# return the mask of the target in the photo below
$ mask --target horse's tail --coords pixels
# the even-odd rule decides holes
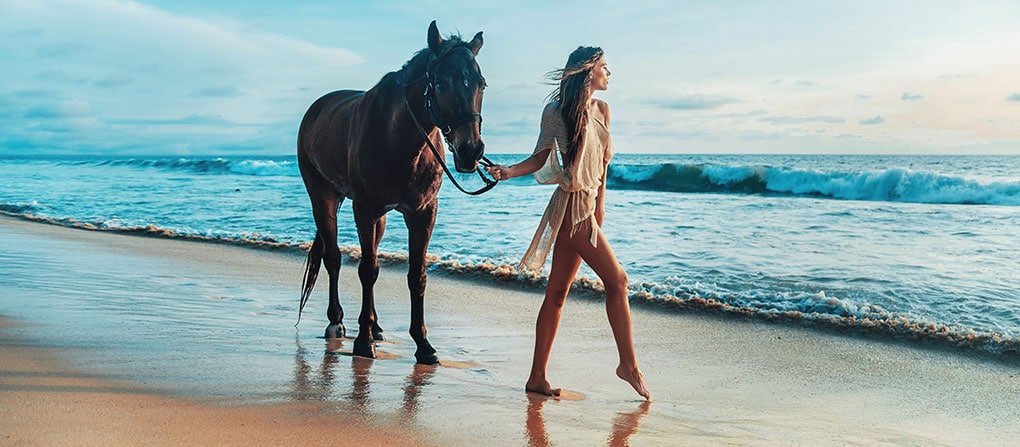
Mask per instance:
[[[302,293],[300,299],[298,320],[295,326],[300,323],[301,314],[309,298],[317,278],[321,266],[325,244],[321,236],[317,233],[308,255],[302,287]]]

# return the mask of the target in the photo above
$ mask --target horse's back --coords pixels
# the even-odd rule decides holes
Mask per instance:
[[[339,108],[349,102],[354,101],[363,95],[365,91],[355,90],[338,90],[325,94],[312,103],[304,115],[299,130],[299,151],[305,149],[302,140],[306,139],[310,137],[309,133],[318,132],[320,127],[326,123],[319,123],[320,118],[329,118],[323,114],[331,115],[337,113]]]
[[[314,101],[304,115],[299,130],[297,146],[299,166],[303,172],[313,165],[317,173],[333,184],[338,190],[345,191],[349,190],[346,173],[347,161],[347,138],[353,130],[353,110],[365,91],[353,90],[338,90],[326,94]]]

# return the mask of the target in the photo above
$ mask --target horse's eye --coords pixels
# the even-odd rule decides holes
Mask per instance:
[[[450,89],[451,82],[449,78],[440,78],[435,84],[435,88],[437,91]]]

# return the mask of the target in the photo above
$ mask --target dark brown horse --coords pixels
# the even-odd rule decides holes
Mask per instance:
[[[409,333],[417,345],[415,356],[418,363],[433,364],[438,362],[434,349],[426,338],[423,304],[426,281],[426,252],[437,214],[437,195],[442,179],[444,165],[428,147],[430,143],[440,148],[444,136],[453,154],[457,172],[475,172],[485,146],[480,136],[482,96],[485,83],[475,58],[483,43],[481,31],[468,43],[456,35],[444,40],[433,21],[427,32],[428,47],[418,52],[400,70],[388,73],[369,91],[341,90],[326,94],[311,105],[300,124],[297,153],[298,164],[311,201],[317,233],[308,257],[301,301],[302,310],[313,288],[321,263],[325,262],[330,284],[327,314],[330,323],[324,332],[327,338],[344,337],[343,310],[339,302],[338,283],[341,261],[337,241],[337,210],[346,197],[351,200],[362,253],[358,271],[363,290],[358,332],[353,349],[354,355],[375,358],[374,341],[383,339],[374,304],[373,287],[378,275],[377,248],[385,230],[386,212],[395,209],[402,213],[408,232],[408,283],[411,301],[411,321]]]

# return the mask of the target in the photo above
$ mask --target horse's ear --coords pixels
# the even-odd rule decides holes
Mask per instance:
[[[443,38],[440,34],[435,20],[433,20],[429,26],[427,39],[429,48],[433,53],[438,54],[441,46],[443,42]]]
[[[473,38],[469,44],[469,47],[472,52],[476,57],[483,44],[483,40],[482,33],[480,30]]]

